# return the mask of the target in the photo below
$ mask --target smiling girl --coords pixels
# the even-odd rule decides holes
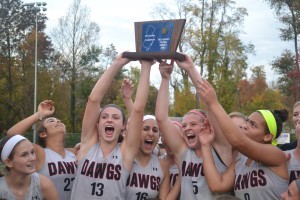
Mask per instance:
[[[31,142],[24,137],[20,135],[13,136],[7,136],[0,141],[0,149],[1,161],[5,164],[7,172],[7,176],[0,177],[0,198],[3,199],[13,200],[26,199],[41,199],[57,200],[58,198],[56,190],[52,182],[47,178],[39,174],[35,173],[35,165],[36,157],[35,153],[34,148]]]
[[[38,112],[24,119],[9,129],[7,133],[8,135],[23,134],[36,123],[40,120],[40,126],[37,131],[39,144],[33,144],[36,156],[35,169],[38,173],[43,175],[49,178],[54,184],[58,193],[60,200],[70,200],[71,192],[76,171],[76,162],[75,149],[71,148],[65,148],[64,146],[66,135],[66,128],[64,124],[58,119],[54,117],[51,117],[55,111],[54,102],[51,100],[45,100],[39,104],[38,108]]]

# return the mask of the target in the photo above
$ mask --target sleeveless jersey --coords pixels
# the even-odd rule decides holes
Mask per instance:
[[[105,158],[103,157],[103,153],[99,143],[98,143],[91,147],[87,154],[78,162],[78,167],[72,190],[71,199],[84,200],[121,200],[125,199],[126,181],[129,175],[128,171],[123,164],[122,155],[121,151],[120,144]]]
[[[151,199],[155,199],[158,197],[160,185],[162,182],[164,178],[163,171],[159,160],[156,155],[151,155],[151,159],[147,166],[143,167],[139,164],[137,160],[134,161],[132,169],[130,175],[127,180],[126,189],[126,200],[134,200]]]
[[[187,148],[183,154],[183,160],[181,166],[182,166],[181,187],[181,192],[180,199],[183,200],[210,200],[214,197],[218,196],[220,194],[212,194],[206,182],[203,169],[203,159],[198,157],[193,149]],[[224,172],[227,168],[223,162],[220,159],[212,147],[212,153],[216,168],[220,172]]]
[[[31,180],[28,192],[26,194],[23,200],[42,200],[44,199],[43,195],[41,191],[39,175],[37,173],[33,173],[32,175],[31,173]],[[13,200],[17,200],[17,198],[14,194],[9,188],[7,184],[5,176],[1,177],[0,178],[0,199]]]
[[[173,187],[178,177],[179,173],[179,172],[178,168],[176,164],[174,164],[169,167],[170,183],[170,188],[174,188]]]
[[[70,151],[65,149],[65,158],[62,158],[62,156],[51,149],[45,148],[45,161],[43,167],[37,172],[47,177],[53,182],[55,186],[60,200],[69,200],[71,196],[71,191],[73,186],[73,182],[75,178],[76,170],[77,166],[76,165],[76,156]]]
[[[298,160],[297,159],[294,154],[294,150],[290,150],[288,151],[284,151],[285,154],[289,154],[288,153],[292,156],[291,157],[288,164],[289,181],[289,184],[293,181],[297,179],[298,177],[299,179],[300,171],[300,161]]]
[[[240,154],[237,161],[235,168],[235,179],[234,188],[235,196],[243,200],[273,200],[281,199],[281,193],[287,191],[288,185],[288,180],[286,180],[274,173],[270,168],[265,166],[253,160],[250,166],[246,166],[246,162],[248,158],[245,156]]]

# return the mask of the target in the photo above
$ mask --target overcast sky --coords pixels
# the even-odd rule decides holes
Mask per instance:
[[[112,43],[116,47],[118,52],[122,52],[126,50],[135,51],[134,22],[153,20],[150,14],[155,4],[159,2],[173,2],[170,0],[89,0],[82,0],[82,4],[87,6],[91,12],[91,20],[97,23],[101,27],[100,36],[100,44],[106,46]],[[278,29],[281,25],[276,18],[275,14],[263,0],[236,0],[237,6],[247,8],[248,14],[245,18],[244,29],[244,34],[241,35],[241,39],[246,43],[250,42],[255,45],[255,55],[250,55],[248,62],[249,66],[264,65],[267,76],[268,82],[276,79],[276,75],[271,69],[269,63],[277,57],[280,56],[283,49],[289,49],[293,50],[293,44],[290,42],[282,42],[279,38],[279,31]],[[67,10],[73,1],[74,0],[46,0],[47,4],[47,15],[48,19],[46,32],[50,32],[57,23],[59,18],[65,15]],[[24,3],[34,2],[29,0],[24,0]]]

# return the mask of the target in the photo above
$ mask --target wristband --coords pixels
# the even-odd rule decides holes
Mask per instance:
[[[43,117],[41,113],[39,112],[37,112],[39,119],[41,122],[43,119]]]

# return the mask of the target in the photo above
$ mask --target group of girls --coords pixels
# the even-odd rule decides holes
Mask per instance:
[[[129,115],[127,121],[123,110],[115,104],[103,105],[101,103],[117,73],[130,61],[121,54],[113,62],[96,83],[88,99],[82,123],[82,130],[80,148],[65,148],[66,128],[60,120],[52,116],[55,111],[54,103],[50,100],[43,101],[38,107],[38,112],[20,122],[7,131],[8,136],[1,140],[0,145],[1,161],[6,165],[7,175],[0,178],[0,199],[58,199],[62,200],[77,199],[124,199],[128,200],[165,199],[202,199],[206,200],[228,198],[249,200],[280,199],[289,199],[298,193],[287,192],[290,179],[289,191],[298,191],[300,166],[300,144],[295,150],[284,153],[275,144],[282,130],[283,123],[288,118],[286,110],[260,110],[253,112],[248,118],[236,113],[228,115],[218,101],[215,91],[211,84],[200,76],[190,57],[186,55],[183,61],[175,61],[178,66],[187,72],[199,95],[205,108],[205,112],[195,109],[188,112],[182,117],[181,123],[172,121],[169,117],[169,84],[174,64],[174,60],[169,63],[162,61],[159,66],[161,81],[157,99],[155,115],[144,115],[147,101],[150,81],[150,70],[155,61],[141,60],[141,72],[135,99],[131,100],[133,88],[130,80],[123,80],[122,97]],[[39,120],[42,126],[38,129],[39,145],[33,144],[21,135]],[[159,158],[152,153],[158,141],[160,136],[166,148],[167,154],[164,158]],[[293,118],[298,137],[300,137],[300,104],[295,104]],[[119,140],[122,135],[123,141]]]

